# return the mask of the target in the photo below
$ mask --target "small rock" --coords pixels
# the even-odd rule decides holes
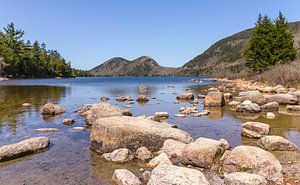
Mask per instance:
[[[164,143],[163,148],[162,146],[161,151],[165,153],[171,158],[177,158],[181,157],[181,155],[183,148],[188,144],[186,144],[182,142],[171,139],[167,139]]]
[[[151,176],[151,171],[147,171],[147,170],[143,172],[141,177],[143,182],[146,184],[149,180]]]
[[[129,161],[133,159],[133,155],[132,154],[129,150],[125,148],[121,148],[121,149],[114,150],[114,151],[110,153],[106,153],[101,156],[107,160],[107,161],[111,161],[115,162],[122,163]]]
[[[182,93],[184,94],[179,94],[177,95],[177,99],[194,99],[194,97],[193,93]]]
[[[300,111],[300,105],[287,105],[287,108],[286,106],[287,111]]]
[[[151,160],[149,161],[148,166],[152,168],[153,168],[161,164],[170,165],[172,165],[172,163],[169,158],[167,154],[165,153],[161,153],[161,154],[157,156]]]
[[[210,111],[208,110],[203,110],[203,111],[196,113],[194,116],[198,117],[205,116],[210,114]]]
[[[84,127],[74,127],[73,130],[80,131],[84,130]]]
[[[261,112],[261,109],[259,105],[248,100],[247,100],[242,103],[236,106],[236,112],[249,113],[257,113]]]
[[[117,101],[122,102],[126,101],[130,101],[133,99],[129,96],[119,96],[121,97],[117,97],[116,100]]]
[[[68,126],[72,126],[74,124],[74,120],[70,119],[71,118],[67,118],[62,120],[61,119],[61,123]]]
[[[99,99],[102,101],[108,101],[109,99],[110,98],[104,96]]]
[[[48,103],[44,105],[42,109],[42,114],[45,115],[54,115],[61,114],[65,112],[65,110],[62,106],[53,104],[52,103]]]
[[[245,137],[253,139],[252,138],[258,139],[264,136],[258,133],[245,128],[242,128],[242,130],[241,135]]]
[[[224,93],[224,98],[227,100],[233,99],[231,98],[233,97],[231,93]]]
[[[267,185],[267,181],[266,180],[263,176],[259,175],[242,172],[234,172],[236,173],[225,174],[225,179],[224,177],[225,183],[227,185]]]
[[[144,95],[139,95],[136,101],[141,102],[147,102],[150,100]]]
[[[274,119],[275,118],[275,114],[271,112],[268,112],[266,115],[268,119]]]
[[[218,141],[222,144],[220,146],[225,150],[229,150],[230,148],[230,146],[227,140],[225,139],[221,139]]]
[[[32,105],[29,103],[23,103],[22,106],[27,107]]]
[[[232,106],[236,106],[242,103],[240,102],[236,101],[232,101],[228,103],[228,105]]]
[[[280,136],[265,136],[258,140],[257,145],[266,150],[273,151],[293,151],[297,150],[297,146],[293,143],[286,139]]]
[[[144,86],[146,85],[141,85],[139,88],[139,92],[142,93],[147,93],[149,91],[148,87]]]
[[[126,108],[132,108],[134,107],[130,105],[126,105]]]
[[[265,135],[269,134],[269,125],[264,123],[256,122],[245,122],[242,126],[242,136],[244,136],[250,138],[260,138]]]
[[[155,112],[154,119],[154,120],[159,121],[168,119],[169,115],[168,112]]]
[[[114,172],[112,179],[112,182],[118,185],[141,185],[141,183],[139,179],[132,173],[129,171],[125,169],[116,169]]]
[[[279,103],[275,102],[269,102],[271,103],[267,103],[261,106],[261,111],[265,112],[272,111],[278,111],[279,109]]]
[[[204,99],[205,97],[206,96],[202,94],[198,94],[197,97],[200,99]]]
[[[38,128],[40,129],[36,129],[33,131],[40,132],[57,132],[60,130],[56,128]]]
[[[145,147],[141,147],[137,149],[136,154],[137,155],[137,159],[144,161],[146,161],[152,158],[153,157],[151,152]]]
[[[175,114],[174,116],[179,118],[183,118],[187,116],[184,114]]]

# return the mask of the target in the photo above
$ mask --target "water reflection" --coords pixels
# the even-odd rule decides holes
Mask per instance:
[[[12,132],[16,132],[17,125],[23,121],[22,117],[26,113],[30,117],[32,114],[40,111],[40,107],[49,101],[54,102],[59,102],[62,97],[66,96],[67,89],[65,87],[43,86],[0,86],[0,94],[1,92],[0,101],[0,129],[3,125],[7,124]],[[23,103],[30,103],[31,105],[27,107],[22,106]]]

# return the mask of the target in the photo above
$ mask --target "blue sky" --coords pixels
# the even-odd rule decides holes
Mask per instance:
[[[75,0],[0,0],[0,28],[13,21],[16,26],[26,31],[24,39],[35,40],[46,43],[49,48],[58,50],[67,60],[72,62],[72,66],[82,69],[89,69],[114,56],[120,56],[131,60],[143,55],[149,55],[164,66],[180,66],[205,50],[212,44],[218,40],[242,30],[253,26],[260,12],[275,18],[279,11],[282,11],[289,21],[300,21],[300,0],[294,0],[182,0]]]

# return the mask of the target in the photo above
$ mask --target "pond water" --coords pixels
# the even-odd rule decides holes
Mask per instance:
[[[142,83],[151,89],[147,95],[151,100],[146,104],[134,104],[132,110],[134,116],[144,115],[150,116],[159,111],[167,111],[170,115],[169,122],[190,133],[194,138],[205,137],[216,139],[226,138],[232,146],[244,144],[256,145],[253,141],[241,137],[241,124],[245,121],[254,120],[268,123],[271,127],[271,134],[280,135],[290,140],[300,147],[300,116],[277,113],[275,119],[271,120],[267,119],[264,114],[243,115],[232,111],[229,107],[209,109],[212,113],[208,116],[198,117],[174,118],[174,114],[178,113],[180,107],[192,105],[185,101],[175,105],[176,93],[182,93],[187,88],[195,89],[194,93],[207,93],[201,87],[205,85],[212,85],[216,82],[203,80],[199,82],[189,82],[193,77],[92,77],[88,78],[58,79],[14,80],[0,82],[0,146],[36,136],[46,136],[50,138],[51,145],[47,151],[15,160],[0,163],[0,184],[111,184],[110,180],[114,169],[124,167],[138,173],[138,169],[145,165],[141,163],[129,163],[124,166],[104,161],[98,154],[90,150],[89,143],[89,130],[75,131],[71,127],[79,126],[86,127],[84,119],[74,112],[84,104],[99,103],[101,96],[111,97],[108,102],[123,108],[128,104],[116,102],[115,98],[121,95],[129,95],[135,99],[139,95],[138,88]],[[44,117],[39,113],[41,108],[46,102],[58,103],[66,108],[66,112],[58,117],[51,119]],[[53,127],[60,129],[58,133],[35,133],[34,128]],[[74,126],[65,126],[59,122],[65,118],[71,118],[75,120]],[[23,107],[22,103],[31,103],[30,107]],[[200,99],[199,110],[203,109]]]

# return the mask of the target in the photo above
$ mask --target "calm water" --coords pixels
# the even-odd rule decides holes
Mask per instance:
[[[141,84],[147,85],[151,90],[148,94],[150,100],[146,105],[134,104],[132,110],[134,116],[144,115],[151,116],[157,111],[167,111],[171,115],[169,122],[176,125],[181,129],[188,131],[194,138],[201,137],[207,137],[217,139],[226,138],[232,146],[243,144],[255,144],[253,141],[241,138],[241,123],[248,120],[253,120],[265,122],[271,124],[271,134],[281,135],[292,141],[300,148],[300,116],[293,116],[279,113],[274,121],[265,118],[264,114],[246,115],[236,113],[227,107],[210,109],[211,113],[208,117],[198,117],[176,118],[172,116],[183,106],[191,106],[187,103],[175,104],[176,94],[183,92],[185,88],[195,88],[195,94],[205,92],[201,86],[214,83],[209,81],[204,81],[200,83],[189,83],[190,77],[142,77],[138,78],[128,77],[100,77],[98,78],[54,79],[26,80],[15,80],[0,82],[0,146],[35,136],[46,136],[50,138],[51,142],[50,148],[45,152],[0,164],[0,184],[109,184],[114,169],[124,167],[136,172],[145,164],[129,163],[124,166],[103,161],[100,156],[89,149],[89,131],[73,131],[71,127],[80,126],[85,127],[84,119],[72,112],[84,104],[98,103],[101,96],[111,97],[110,103],[123,107],[128,104],[115,102],[114,98],[121,95],[129,95],[135,98],[139,95],[138,88]],[[66,108],[66,113],[53,119],[43,117],[40,113],[41,107],[48,102],[58,103]],[[60,129],[59,133],[35,133],[34,128],[53,127]],[[75,124],[70,127],[59,123],[63,118],[71,118],[75,120]],[[32,103],[31,107],[22,107],[22,103]],[[199,102],[199,110],[204,109]],[[168,88],[168,84],[176,87]]]

